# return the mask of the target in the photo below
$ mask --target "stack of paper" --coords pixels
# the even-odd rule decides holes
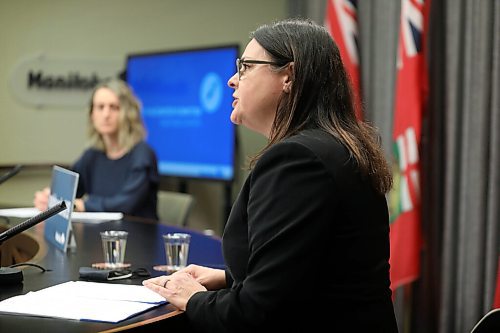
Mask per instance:
[[[12,297],[0,302],[0,312],[21,315],[62,318],[67,319],[96,321],[116,323],[152,308],[156,307],[167,302],[164,298],[143,286],[75,281],[70,281],[35,292],[30,292],[24,295]]]

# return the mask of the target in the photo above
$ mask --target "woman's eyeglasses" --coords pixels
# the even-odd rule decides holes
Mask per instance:
[[[271,61],[258,60],[248,59],[249,60],[243,59],[239,59],[239,57],[236,61],[236,64],[238,72],[238,79],[241,80],[247,68],[247,64],[266,64],[278,66],[284,66],[285,64],[275,62]]]

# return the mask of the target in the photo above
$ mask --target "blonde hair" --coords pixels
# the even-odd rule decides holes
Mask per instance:
[[[111,79],[98,84],[93,90],[90,101],[88,123],[89,146],[93,147],[100,150],[105,150],[105,145],[102,136],[96,130],[92,122],[93,102],[94,96],[97,91],[102,88],[107,88],[116,94],[119,100],[120,106],[120,115],[118,135],[118,143],[120,147],[125,148],[128,153],[135,145],[146,137],[146,132],[141,115],[141,106],[140,102],[134,94],[131,88],[124,81],[116,79]]]

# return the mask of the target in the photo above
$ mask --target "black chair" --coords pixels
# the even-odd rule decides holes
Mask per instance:
[[[470,333],[496,333],[500,332],[500,308],[498,308],[488,312],[488,313],[484,315],[474,327]]]
[[[190,194],[170,191],[158,191],[158,215],[161,222],[171,225],[185,227],[187,226],[188,218],[194,204],[194,196]]]

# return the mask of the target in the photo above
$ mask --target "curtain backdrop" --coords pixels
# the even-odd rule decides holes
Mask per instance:
[[[410,325],[401,322],[408,305],[397,299],[408,298],[408,294],[396,295],[396,311],[400,327],[407,333],[442,333],[469,332],[475,324],[492,306],[499,253],[500,195],[500,0],[433,0],[431,4],[430,28],[428,37],[429,89],[429,102],[424,119],[422,141],[422,223],[424,242],[421,276],[413,286]],[[399,26],[400,0],[357,0],[361,68],[362,92],[365,104],[365,117],[379,128],[384,148],[389,155],[391,147],[397,38]],[[323,25],[326,0],[289,0],[289,13],[291,17],[308,17]]]
[[[444,177],[435,185],[442,188],[443,212],[439,219],[433,222],[443,224],[441,299],[439,332],[469,332],[480,318],[491,309],[494,293],[494,284],[499,251],[500,159],[500,2],[496,0],[448,0],[436,10],[435,25],[442,25],[444,34],[441,38],[444,42],[431,53],[431,57],[445,57],[443,74],[437,84],[442,87],[444,96],[434,96],[434,99],[443,99],[442,118],[443,141],[431,140],[431,144],[442,145],[444,159],[443,164]]]

